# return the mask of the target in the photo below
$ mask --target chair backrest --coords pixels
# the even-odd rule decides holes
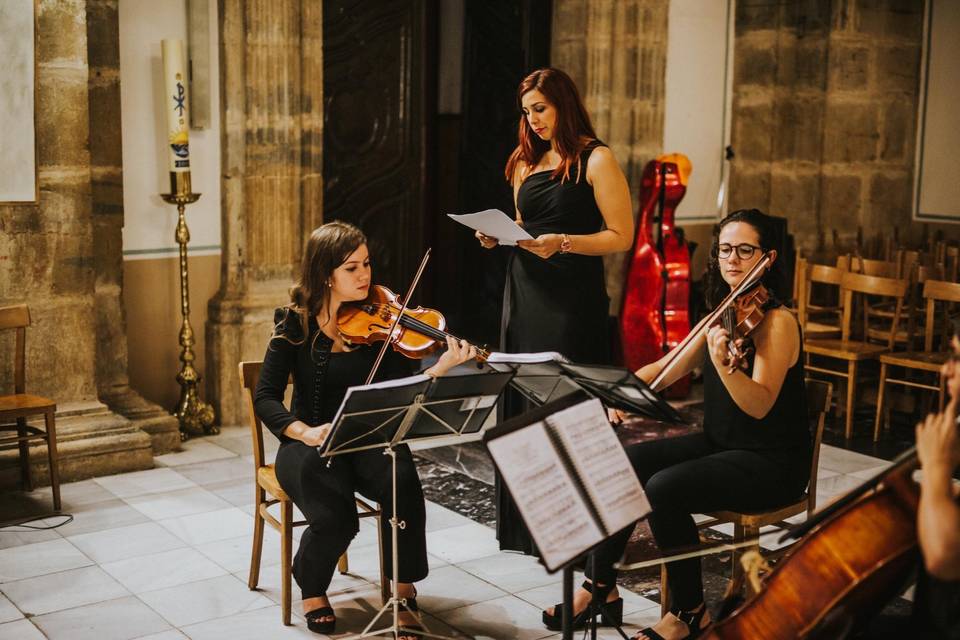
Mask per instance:
[[[853,294],[877,296],[896,299],[895,310],[888,330],[880,332],[887,343],[887,347],[892,349],[894,345],[897,329],[900,325],[900,318],[903,311],[904,299],[910,283],[909,279],[874,276],[850,272],[845,272],[842,278],[841,286],[843,313],[841,325],[841,336],[843,341],[850,340],[850,331],[853,312]]]
[[[897,278],[902,276],[901,267],[898,261],[887,261],[863,258],[859,256],[855,256],[852,261],[850,270],[864,275],[877,276],[889,278]]]
[[[26,329],[31,323],[28,305],[22,304],[12,306],[0,307],[0,330],[16,329],[16,335],[14,365],[14,393],[19,394],[25,393],[25,351]]]
[[[258,468],[265,465],[263,432],[261,422],[255,411],[254,402],[254,394],[262,366],[262,361],[247,361],[239,363],[239,371],[243,389],[244,399],[247,405],[253,445],[253,452],[255,467]]]
[[[936,302],[951,303],[960,303],[960,284],[951,282],[929,279],[924,282],[923,295],[926,301],[926,315],[924,349],[929,352],[934,349],[933,341],[936,334]],[[942,320],[943,338],[940,348],[947,349],[949,345],[949,337],[953,331],[949,321],[949,304],[944,304],[941,316]]]
[[[811,312],[826,313],[835,313],[839,324],[840,316],[835,307],[826,307],[814,304],[813,297],[815,293],[823,294],[827,293],[827,289],[836,288],[837,305],[839,302],[839,286],[846,269],[819,264],[811,264],[801,258],[797,264],[798,273],[797,280],[797,301],[798,317],[801,327],[805,330]],[[830,291],[832,297],[833,291]]]
[[[808,516],[814,512],[816,508],[817,480],[819,461],[819,456],[825,422],[825,416],[832,394],[832,383],[808,378],[805,381],[805,388],[808,418],[815,419],[813,446],[813,453],[811,461],[811,470],[807,493],[808,505]]]

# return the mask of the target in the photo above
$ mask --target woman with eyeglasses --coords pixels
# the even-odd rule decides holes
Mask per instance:
[[[812,449],[805,404],[803,353],[799,326],[793,315],[776,301],[776,295],[785,293],[773,245],[772,218],[755,209],[732,212],[716,226],[706,282],[708,305],[714,309],[767,252],[774,261],[761,280],[772,296],[762,323],[752,335],[756,352],[747,358],[746,368],[729,372],[727,362],[729,334],[721,327],[713,327],[699,338],[699,348],[692,348],[665,379],[666,386],[698,367],[702,367],[704,380],[704,423],[702,432],[632,445],[626,451],[654,509],[647,519],[658,547],[665,552],[697,545],[700,537],[692,514],[721,510],[762,511],[782,506],[798,498],[808,485]],[[695,558],[666,564],[670,596],[670,612],[652,627],[641,630],[634,638],[645,640],[670,640],[695,637],[710,623],[704,600],[700,560]],[[633,529],[632,525],[613,536],[594,552],[594,568],[588,563],[587,581],[574,597],[575,622],[582,626],[587,620],[587,608],[592,596],[605,603],[605,622],[622,620],[622,601],[617,594],[615,563],[621,558]],[[648,383],[659,374],[672,353],[635,372]],[[560,628],[560,606],[544,612],[544,623],[550,628]]]

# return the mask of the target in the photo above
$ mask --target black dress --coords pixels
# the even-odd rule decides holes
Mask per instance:
[[[608,328],[609,300],[606,290],[602,257],[557,253],[546,260],[517,247],[508,260],[501,328],[501,349],[512,353],[558,351],[573,362],[606,364],[610,362]],[[534,237],[549,233],[587,235],[602,231],[604,221],[591,186],[586,180],[587,163],[592,151],[604,143],[593,141],[581,152],[579,164],[571,166],[569,179],[551,178],[552,170],[536,172],[525,178],[518,191],[517,203],[525,229]],[[497,475],[496,480],[497,510],[497,535],[501,548],[537,555],[536,548],[511,498]],[[527,409],[527,403],[514,391],[505,395],[503,418],[519,415]]]
[[[377,354],[377,348],[363,346],[348,352],[332,352],[332,341],[320,330],[315,318],[310,318],[307,333],[303,331],[300,317],[289,309],[276,309],[274,336],[268,345],[255,394],[255,411],[262,421],[281,442],[276,458],[276,473],[280,485],[304,514],[309,526],[303,532],[293,566],[293,573],[305,599],[325,595],[338,560],[358,531],[359,524],[354,494],[358,492],[381,505],[383,515],[381,519],[384,566],[391,567],[390,522],[392,511],[391,459],[376,449],[337,456],[329,466],[313,447],[283,435],[283,430],[297,419],[313,427],[333,420],[349,386],[363,385]],[[426,577],[428,571],[425,536],[425,504],[419,477],[409,449],[404,446],[397,448],[398,517],[406,523],[398,535],[400,582],[415,582]],[[404,377],[412,373],[411,361],[389,349],[374,380]],[[290,410],[283,405],[284,392],[291,373],[294,386]]]

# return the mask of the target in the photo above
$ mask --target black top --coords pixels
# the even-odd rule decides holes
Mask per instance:
[[[707,364],[703,367],[704,389],[704,431],[715,445],[721,448],[771,451],[780,450],[794,450],[801,454],[811,451],[811,437],[807,413],[804,378],[804,356],[801,343],[801,348],[797,361],[787,372],[776,401],[766,416],[760,419],[753,418],[739,408],[722,381],[718,372],[707,354]],[[746,375],[752,376],[755,357],[751,355],[747,360]]]
[[[504,307],[503,348],[510,352],[558,351],[574,361],[582,363],[609,363],[609,343],[607,329],[609,302],[606,292],[602,257],[556,253],[546,260],[518,247],[512,253],[509,263]],[[569,178],[551,178],[553,169],[530,174],[518,188],[517,203],[525,229],[535,237],[548,233],[586,235],[598,232],[603,228],[603,218],[595,200],[593,188],[586,180],[587,164],[592,151],[604,143],[592,140],[581,153],[579,164],[571,166]]]
[[[349,387],[363,385],[378,353],[380,345],[370,346],[364,345],[348,352],[332,352],[333,341],[323,333],[314,317],[309,317],[308,332],[304,337],[300,316],[289,308],[278,308],[275,312],[275,325],[274,335],[268,344],[254,397],[256,414],[281,442],[294,441],[283,434],[284,429],[298,419],[314,427],[332,421]],[[399,378],[412,375],[416,363],[389,348],[379,369],[375,381]],[[290,411],[282,403],[290,374],[293,374],[293,393]]]

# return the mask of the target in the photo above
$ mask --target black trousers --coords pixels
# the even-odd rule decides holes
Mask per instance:
[[[641,443],[627,447],[627,454],[653,508],[648,520],[657,545],[665,551],[678,547],[687,547],[699,544],[698,531],[692,514],[718,510],[764,510],[784,505],[801,495],[808,481],[810,458],[807,451],[788,451],[766,452],[718,449],[703,432],[679,437]],[[703,600],[703,591],[700,558],[668,562],[667,571],[672,608],[695,609]],[[594,551],[595,575],[591,575],[588,561],[588,577],[601,584],[610,584],[617,579],[613,565],[622,557],[633,529],[631,525],[610,538]]]
[[[297,442],[282,444],[276,456],[276,471],[281,486],[305,515],[308,525],[301,536],[300,545],[293,562],[293,574],[301,589],[303,599],[325,595],[340,557],[359,530],[355,492],[381,504],[382,550],[385,566],[392,567],[391,528],[389,523],[393,508],[391,459],[381,448],[337,456],[330,466],[317,453],[316,449]],[[419,477],[409,448],[402,446],[397,449],[397,516],[405,522],[405,528],[398,529],[399,577],[400,582],[415,582],[427,577],[428,571],[425,532],[425,503]]]

